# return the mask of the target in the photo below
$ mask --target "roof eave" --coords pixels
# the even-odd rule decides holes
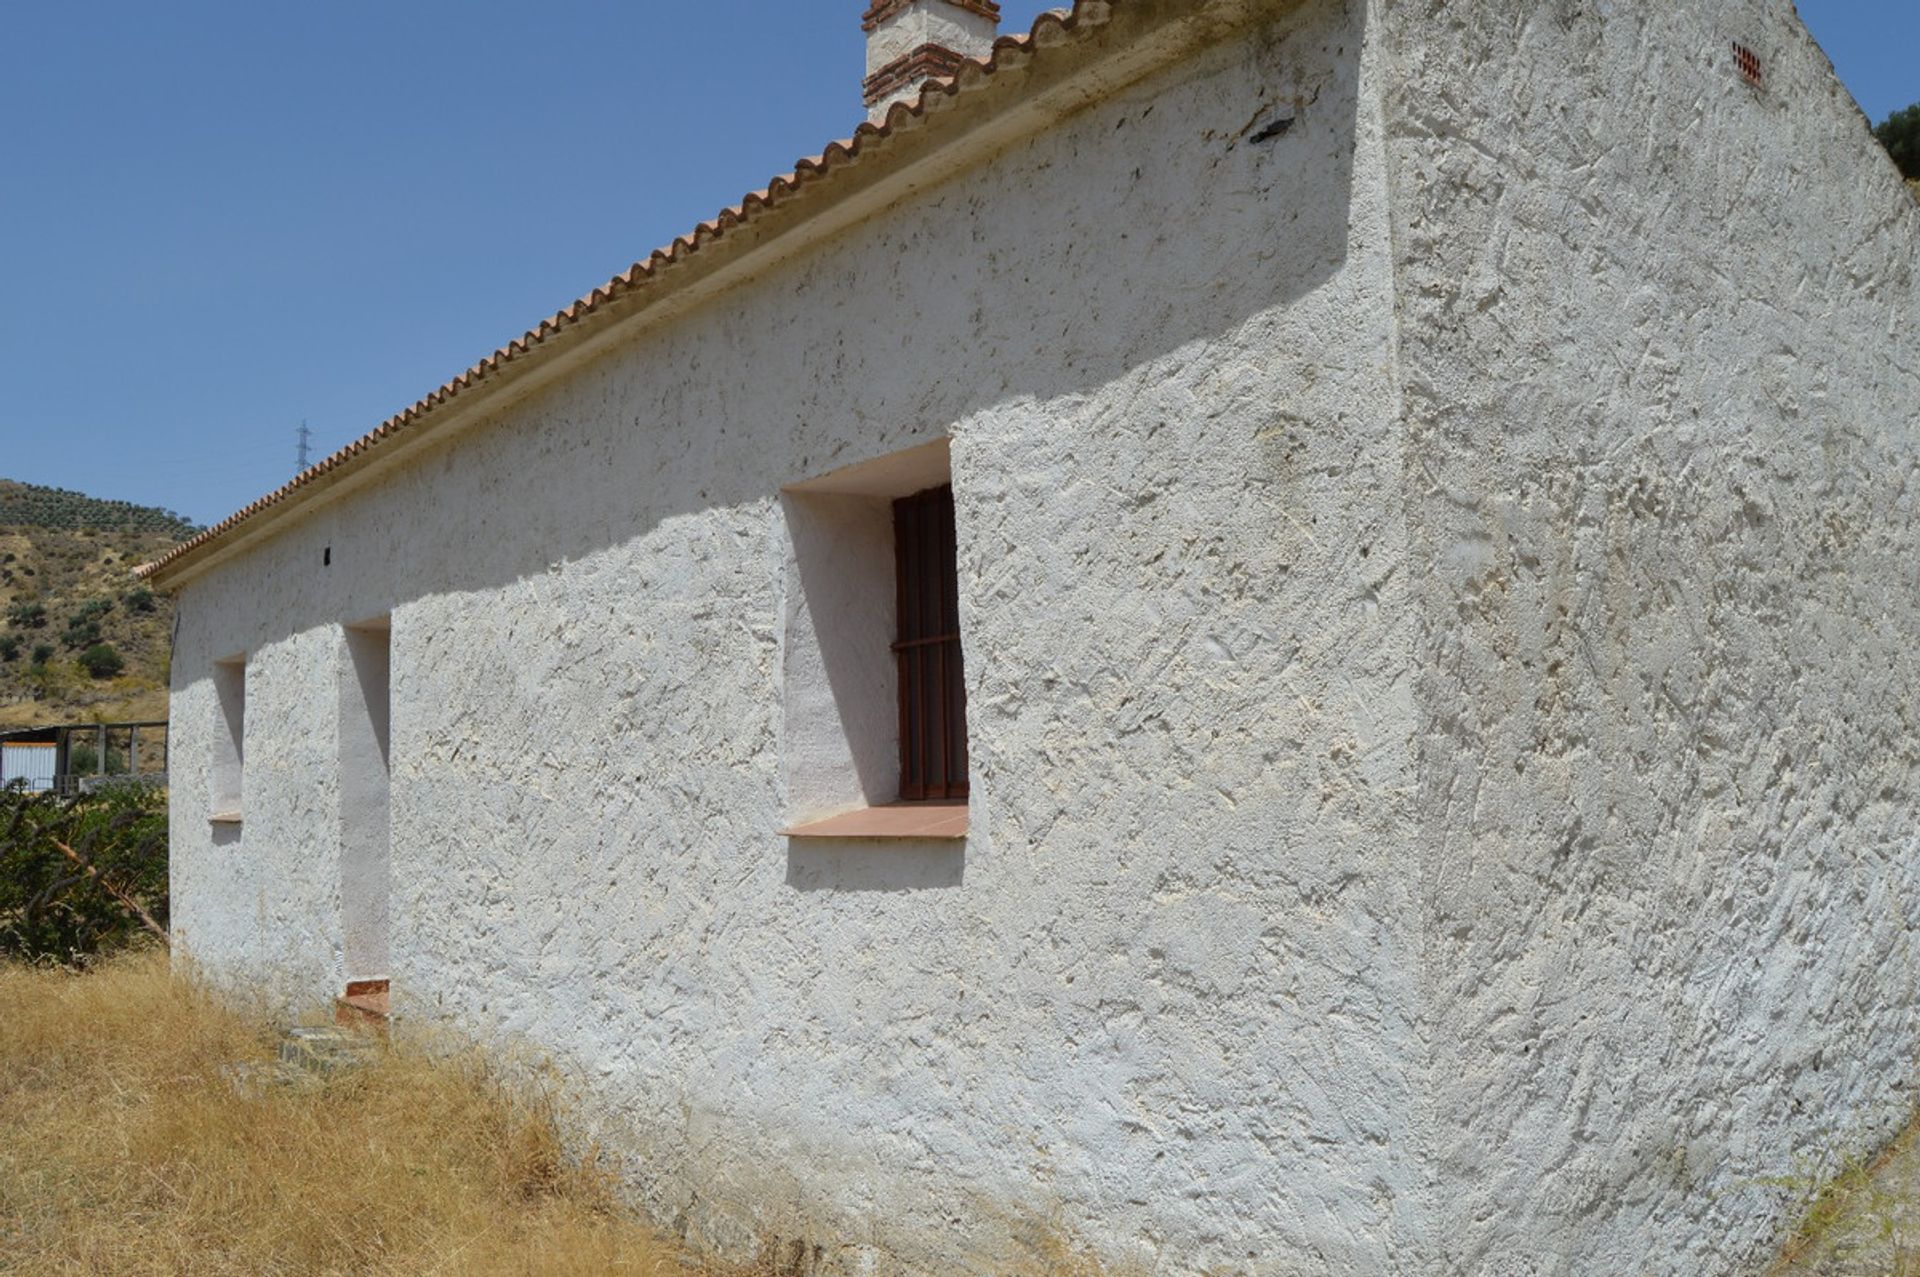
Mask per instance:
[[[1027,36],[997,41],[992,58],[967,64],[953,79],[928,83],[915,103],[897,103],[881,124],[863,124],[856,133],[652,256],[281,488],[135,572],[152,585],[171,591],[454,435],[459,429],[498,412],[649,328],[670,320],[928,187],[944,183],[1001,151],[1238,29],[1295,7],[1301,0],[1083,0],[1069,13],[1043,13]]]

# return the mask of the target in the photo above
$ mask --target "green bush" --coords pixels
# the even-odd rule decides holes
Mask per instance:
[[[1903,175],[1909,179],[1920,179],[1920,102],[1891,115],[1874,130],[1875,136],[1888,151]]]
[[[70,746],[67,763],[68,774],[84,777],[101,775],[120,776],[128,774],[127,760],[124,752],[109,745],[104,773],[99,766],[99,757],[94,745],[79,740]]]
[[[142,613],[153,613],[157,606],[157,597],[152,590],[141,587],[126,594],[122,600],[130,610]]]
[[[10,663],[16,660],[20,653],[21,647],[19,639],[12,634],[0,635],[0,663]]]
[[[35,646],[31,655],[31,665],[43,667],[50,661],[55,654],[55,649],[51,644],[42,643]]]
[[[70,650],[80,650],[102,643],[103,633],[98,621],[90,619],[77,619],[70,622],[62,637],[63,644]]]
[[[88,674],[97,679],[112,678],[125,669],[125,661],[111,645],[103,642],[93,644],[80,654],[79,663]]]
[[[68,801],[15,788],[0,790],[0,954],[36,960],[71,963],[137,939],[147,932],[140,911],[164,929],[167,916],[167,815],[161,790],[123,782]],[[60,850],[61,844],[72,851],[84,865]]]
[[[47,611],[44,605],[34,601],[24,601],[13,604],[8,610],[8,621],[17,628],[26,629],[40,629],[45,627],[47,620]]]

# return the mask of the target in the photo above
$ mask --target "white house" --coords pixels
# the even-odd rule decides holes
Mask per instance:
[[[58,744],[51,740],[41,740],[0,738],[0,790],[14,785],[30,792],[47,792],[54,788],[57,771]]]
[[[389,982],[394,1015],[538,1045],[580,1081],[582,1135],[634,1154],[635,1194],[662,1222],[732,1254],[775,1245],[821,1272],[1012,1273],[1069,1237],[1125,1272],[1277,1274],[1736,1274],[1765,1261],[1790,1221],[1786,1178],[1886,1140],[1910,1115],[1920,1039],[1920,748],[1916,748],[1920,211],[1785,0],[1088,0],[997,41],[988,0],[879,0],[869,12],[871,121],[298,478],[141,571],[179,598],[173,677],[173,909],[179,944],[208,973],[301,1003]]]

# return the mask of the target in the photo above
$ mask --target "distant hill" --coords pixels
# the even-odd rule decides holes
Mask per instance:
[[[169,510],[95,498],[74,491],[28,484],[0,478],[0,527],[27,527],[76,532],[84,530],[159,535],[177,543],[200,530],[189,520]]]
[[[166,510],[0,479],[0,729],[68,722],[164,720],[171,633],[171,602],[133,579],[131,570],[197,530],[190,521]]]

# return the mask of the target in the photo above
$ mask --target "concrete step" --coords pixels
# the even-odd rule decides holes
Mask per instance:
[[[335,999],[334,1025],[305,1026],[288,1030],[279,1045],[276,1059],[269,1063],[236,1063],[221,1070],[235,1090],[244,1094],[259,1094],[274,1086],[299,1086],[314,1083],[342,1070],[359,1067],[380,1049],[388,1028],[389,982],[382,980],[350,982],[343,997]]]
[[[336,1025],[297,1028],[289,1031],[281,1043],[278,1054],[280,1067],[311,1075],[324,1075],[363,1064],[377,1047],[377,1039],[351,1028]]]
[[[289,1029],[278,1049],[277,1058],[267,1063],[242,1062],[225,1066],[220,1070],[236,1093],[252,1097],[264,1096],[271,1088],[312,1086],[335,1074],[365,1064],[380,1045],[380,1037],[358,1029],[335,1026],[315,1026]]]

